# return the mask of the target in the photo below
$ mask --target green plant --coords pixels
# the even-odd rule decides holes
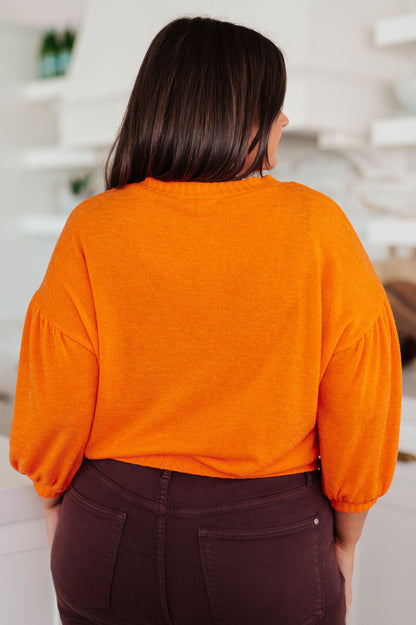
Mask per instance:
[[[84,176],[85,177],[79,178],[75,178],[70,180],[70,185],[71,189],[74,194],[78,194],[82,192],[88,185],[90,181],[91,174],[89,173]]]

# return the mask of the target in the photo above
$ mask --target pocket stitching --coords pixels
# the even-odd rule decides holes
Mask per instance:
[[[216,604],[213,591],[214,586],[213,581],[211,576],[211,572],[213,569],[211,556],[206,548],[203,548],[202,542],[200,542],[199,545],[200,554],[203,572],[204,577],[206,581],[205,584],[207,592],[209,599],[209,604],[212,614],[215,625],[220,625],[219,618],[216,609]],[[198,532],[199,535],[199,529]]]
[[[319,519],[319,514],[314,514],[304,519],[294,522],[268,528],[252,528],[244,530],[231,528],[212,528],[202,527],[198,528],[199,545],[200,555],[211,611],[214,619],[215,625],[222,625],[217,612],[214,594],[215,583],[212,574],[214,568],[212,554],[207,548],[209,540],[218,538],[223,539],[240,539],[267,538],[295,533],[303,530],[309,528],[317,533],[315,541],[313,545],[314,561],[319,573],[318,583],[319,595],[313,614],[309,619],[302,623],[302,625],[316,625],[325,615],[325,611],[323,601],[323,594],[319,555],[319,524],[312,523],[314,518]]]
[[[284,501],[304,495],[307,485],[290,489],[281,492],[277,492],[249,499],[239,500],[232,502],[199,507],[177,506],[170,506],[169,509],[175,514],[182,516],[194,516],[202,514],[220,513],[227,512],[238,512],[256,508],[264,507],[273,504],[277,501]]]
[[[129,491],[126,487],[120,484],[107,475],[103,473],[86,458],[85,469],[101,484],[116,492],[120,496],[124,498],[130,502],[139,503],[152,511],[159,512],[159,503]]]
[[[127,513],[116,509],[105,506],[96,502],[94,502],[83,495],[72,486],[67,490],[67,495],[71,496],[74,500],[93,511],[107,519],[112,520],[115,516],[120,521],[124,522],[127,516]]]
[[[305,529],[311,525],[311,521],[316,518],[319,519],[318,514],[313,514],[302,520],[276,526],[272,526],[265,528],[251,528],[247,529],[235,528],[218,528],[202,527],[198,528],[198,535],[202,538],[246,539],[255,538],[266,538],[283,535],[290,533],[294,533]],[[312,523],[313,527],[317,529],[318,525]]]

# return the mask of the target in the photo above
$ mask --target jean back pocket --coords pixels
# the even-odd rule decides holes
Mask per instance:
[[[108,608],[110,603],[111,586],[116,559],[127,513],[105,507],[88,499],[71,487],[66,492],[61,505],[60,516],[52,547],[51,558],[51,572],[57,595],[61,594],[72,604],[88,608]]]
[[[324,616],[323,593],[319,559],[319,518],[316,514],[310,517],[287,524],[266,528],[244,529],[199,528],[198,535],[203,572],[215,625],[228,625],[232,622],[244,625],[314,625]]]

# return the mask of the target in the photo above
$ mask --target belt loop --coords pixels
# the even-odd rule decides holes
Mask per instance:
[[[312,477],[312,473],[310,472],[305,472],[306,482],[306,486],[311,486],[313,480]]]
[[[160,509],[161,514],[165,514],[166,512],[167,499],[168,493],[167,494],[169,483],[171,478],[172,472],[171,470],[162,470],[160,477],[159,499]]]

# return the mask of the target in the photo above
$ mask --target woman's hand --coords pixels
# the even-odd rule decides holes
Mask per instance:
[[[345,622],[347,622],[352,600],[352,579],[354,563],[354,558],[355,546],[346,547],[335,537],[334,551],[338,566],[345,579],[345,593],[346,611]]]
[[[348,616],[352,600],[352,590],[351,586],[354,562],[354,553],[356,545],[361,535],[362,530],[369,510],[353,513],[348,513],[334,510],[335,532],[334,540],[335,546],[335,556],[339,567],[345,579],[346,622]]]

